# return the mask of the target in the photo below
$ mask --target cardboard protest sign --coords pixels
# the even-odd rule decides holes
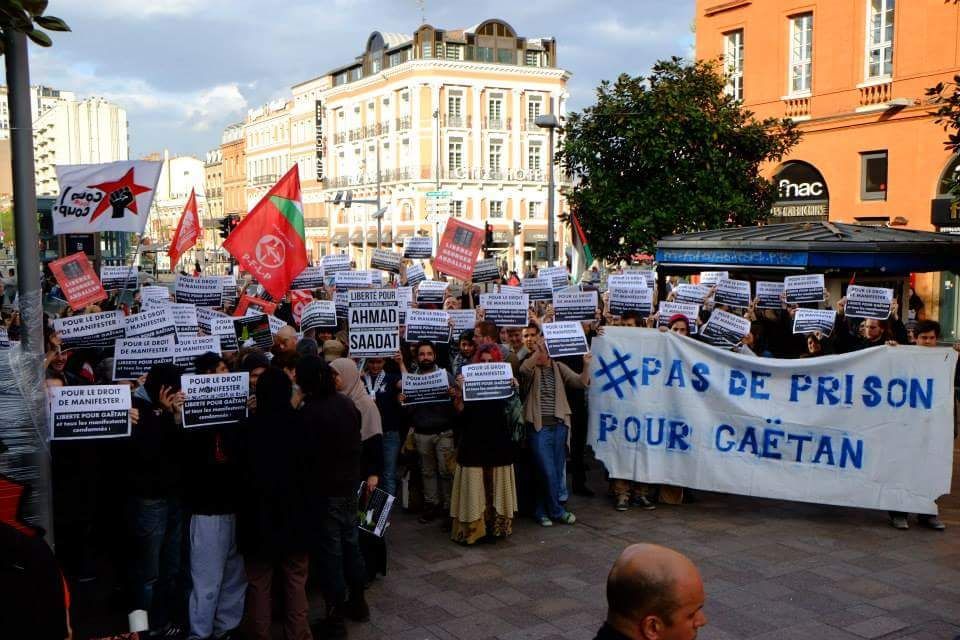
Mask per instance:
[[[890,316],[893,298],[893,289],[888,288],[853,285],[849,285],[846,295],[846,304],[844,309],[846,316],[851,317],[885,320]]]
[[[174,346],[173,364],[181,368],[184,373],[194,373],[196,369],[195,364],[195,358],[206,353],[212,353],[221,354],[220,339],[216,336],[202,336],[179,338],[177,342]]]
[[[272,314],[276,312],[277,304],[260,298],[245,294],[240,297],[239,302],[233,315],[242,317],[254,313]]]
[[[521,288],[524,294],[528,295],[530,301],[537,301],[552,300],[553,292],[551,281],[545,278],[538,277],[536,278],[525,278],[521,283]]]
[[[433,265],[436,270],[462,280],[470,280],[472,275],[477,256],[482,246],[484,239],[484,231],[480,229],[455,218],[450,218],[447,222],[443,235],[439,244]]]
[[[432,244],[433,240],[431,236],[412,236],[404,241],[404,248],[403,257],[409,259],[429,259],[432,255]]]
[[[595,321],[598,302],[598,296],[596,291],[578,292],[555,291],[552,296],[555,319],[559,321]]]
[[[551,358],[556,358],[571,355],[580,355],[590,352],[582,326],[579,322],[553,322],[543,324],[542,328],[547,350]]]
[[[171,335],[159,338],[147,338],[139,337],[134,339],[126,338],[116,340],[114,350],[114,364],[112,376],[112,380],[135,380],[148,372],[153,365],[170,362],[175,359],[174,344],[174,339]]]
[[[783,282],[757,281],[756,284],[756,295],[758,299],[757,308],[770,309],[781,309],[783,306],[783,296],[785,289]]]
[[[682,314],[687,318],[691,335],[697,333],[698,327],[697,320],[698,322],[700,308],[698,304],[660,301],[658,307],[658,327],[668,327],[670,318],[677,314]]]
[[[645,317],[652,313],[653,290],[645,286],[629,286],[617,285],[609,288],[608,307],[609,313],[616,316],[621,316],[630,311],[636,312]]]
[[[135,266],[119,265],[102,265],[100,269],[100,278],[103,288],[107,290],[136,289],[138,282],[138,272]]]
[[[179,303],[192,303],[199,307],[222,307],[224,285],[220,277],[194,277],[178,274],[175,285],[175,301]]]
[[[497,284],[496,287],[496,293],[508,295],[524,295],[522,287],[503,284]]]
[[[370,264],[371,269],[377,269],[391,273],[400,274],[401,254],[395,252],[383,249],[374,249],[372,253]]]
[[[154,302],[162,304],[171,302],[170,290],[163,286],[153,285],[145,285],[140,288],[140,300],[141,306],[145,306]]]
[[[480,306],[484,311],[484,319],[493,322],[499,327],[526,327],[529,322],[529,297],[525,295],[499,294],[480,294]]]
[[[324,277],[328,277],[335,273],[342,271],[351,271],[350,256],[343,254],[324,255],[321,260],[321,266]]]
[[[107,294],[92,267],[85,253],[81,251],[50,262],[49,267],[57,281],[69,305],[75,310],[82,309],[89,305],[107,298]]]
[[[462,367],[461,372],[463,379],[463,398],[464,402],[471,401],[502,399],[512,397],[514,390],[512,385],[513,375],[511,364],[503,362],[485,362],[487,363],[467,364]]]
[[[335,302],[328,300],[314,300],[305,306],[301,314],[300,327],[302,332],[320,327],[336,327],[337,323]]]
[[[159,337],[176,335],[176,328],[173,316],[167,308],[161,307],[147,310],[125,317],[125,337],[129,338],[136,337]]]
[[[793,329],[793,333],[796,334],[808,333],[818,331],[827,336],[831,335],[836,321],[836,311],[832,309],[817,309],[799,308],[795,310]]]
[[[247,418],[247,403],[249,395],[249,375],[246,371],[221,374],[184,374],[181,378],[181,388],[186,398],[181,411],[183,428],[191,428],[225,424],[235,424]]]
[[[273,336],[267,314],[260,313],[246,316],[241,318],[233,318],[233,325],[238,344],[242,347],[255,346],[263,350],[269,350],[273,345]]]
[[[131,425],[130,418],[131,398],[129,385],[89,385],[83,386],[51,387],[48,391],[50,404],[49,423],[51,439],[56,440],[112,438],[129,436]]]
[[[715,346],[728,347],[737,345],[750,331],[751,322],[743,317],[720,310],[714,310],[708,320],[701,329],[701,335],[706,342]]]
[[[418,284],[416,290],[416,299],[418,304],[442,304],[448,287],[448,282],[425,280]]]
[[[443,402],[451,402],[449,391],[450,386],[449,375],[446,370],[437,368],[434,372],[423,374],[412,374],[404,372],[402,376],[402,392],[405,396],[404,405],[408,405]]]
[[[406,309],[413,307],[413,287],[407,286],[399,286],[395,288],[397,295],[397,302],[399,309],[399,321],[401,325],[404,324],[406,315]]]
[[[494,282],[501,277],[500,270],[496,258],[478,260],[474,268],[472,279],[474,283]]]
[[[608,289],[621,286],[642,287],[648,287],[646,279],[641,272],[633,271],[629,271],[621,274],[610,274],[607,278],[606,284]]]
[[[708,287],[716,285],[719,281],[729,279],[729,271],[704,271],[699,273],[699,283]]]
[[[271,334],[276,335],[278,332],[289,324],[288,322],[277,317],[272,315],[268,315],[267,318]]]
[[[399,349],[399,310],[397,303],[396,291],[392,289],[369,289],[349,291],[348,326],[348,347],[350,357],[392,357]]]
[[[177,338],[196,336],[199,330],[196,308],[194,305],[185,303],[172,303],[169,307],[172,314]]]
[[[115,339],[125,337],[125,326],[123,313],[118,310],[72,316],[54,319],[54,328],[61,338],[61,348],[65,350],[73,348],[100,348],[113,346]]]
[[[206,334],[218,337],[220,341],[220,349],[223,351],[233,351],[238,349],[237,337],[233,323],[233,317],[202,307],[197,307],[196,311],[200,330]]]
[[[681,284],[676,289],[675,301],[685,303],[702,305],[710,293],[710,288],[704,285]]]
[[[308,266],[299,274],[295,277],[291,284],[291,290],[314,290],[324,288],[324,278],[325,274],[323,266]]]
[[[556,290],[567,286],[569,282],[569,275],[565,267],[561,266],[551,266],[538,269],[538,277],[548,280],[551,284],[552,289]]]
[[[448,316],[454,321],[453,332],[454,336],[458,336],[465,331],[474,329],[476,325],[476,309],[455,309],[447,311]]]
[[[412,287],[426,280],[426,275],[422,265],[416,264],[406,267],[406,280],[407,286]]]
[[[361,503],[359,511],[360,517],[358,527],[378,537],[382,538],[389,524],[389,517],[396,498],[377,487],[369,495],[365,503]],[[367,483],[363,481],[358,494],[362,495]]]
[[[751,298],[751,289],[749,281],[741,280],[722,279],[717,282],[714,297],[714,303],[739,308],[745,308],[749,307]]]
[[[784,279],[785,295],[787,304],[798,304],[820,302],[825,300],[826,294],[823,274],[803,274],[805,275],[787,276]]]
[[[334,300],[336,309],[336,313],[338,320],[346,320],[347,318],[349,306],[349,293],[345,291],[341,292],[334,292]]]
[[[222,300],[222,306],[225,308],[233,304],[235,304],[238,298],[238,286],[235,276],[231,275],[224,275],[222,276],[216,276],[220,281],[223,289]]]
[[[438,310],[408,309],[406,313],[405,332],[405,340],[412,343],[422,340],[429,340],[434,343],[450,341],[449,315],[446,311]]]
[[[347,291],[353,289],[368,289],[373,285],[370,271],[337,271],[334,275],[334,283],[337,291]]]

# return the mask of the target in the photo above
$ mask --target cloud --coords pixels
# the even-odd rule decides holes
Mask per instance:
[[[642,24],[628,25],[615,18],[610,18],[587,25],[588,30],[600,37],[620,43],[647,44],[652,43],[674,43],[683,32],[678,33],[678,24],[671,22],[650,22]]]
[[[200,2],[193,0],[151,0],[144,2],[133,0],[98,0],[94,2],[87,0],[60,0],[57,4],[56,14],[80,13],[93,14],[105,17],[116,17],[135,20],[145,20],[157,18],[174,16],[183,17],[214,8],[210,5],[224,5],[221,1],[204,0]]]
[[[203,91],[197,96],[194,105],[187,108],[187,116],[191,123],[191,128],[196,131],[208,131],[226,115],[238,115],[244,112],[248,106],[247,100],[242,94],[237,83],[230,84],[219,85]]]

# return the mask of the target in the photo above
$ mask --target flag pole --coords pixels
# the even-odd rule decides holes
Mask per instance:
[[[119,297],[122,298],[123,294],[130,290],[129,284],[134,271],[136,267],[136,262],[140,253],[141,247],[143,243],[143,238],[141,237],[138,241],[137,246],[131,260],[127,276],[124,281],[124,286]],[[136,289],[136,284],[133,288]]]

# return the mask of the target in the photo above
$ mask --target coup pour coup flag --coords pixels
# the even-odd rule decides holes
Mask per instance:
[[[174,236],[170,243],[168,253],[172,267],[177,263],[184,252],[195,244],[199,236],[199,223],[195,192],[196,190],[192,189],[175,232]]]

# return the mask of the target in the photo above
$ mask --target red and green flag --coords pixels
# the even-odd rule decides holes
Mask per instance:
[[[237,259],[242,268],[250,272],[274,299],[281,299],[294,279],[307,265],[303,210],[298,172],[295,164],[244,218],[224,242],[223,247]]]

